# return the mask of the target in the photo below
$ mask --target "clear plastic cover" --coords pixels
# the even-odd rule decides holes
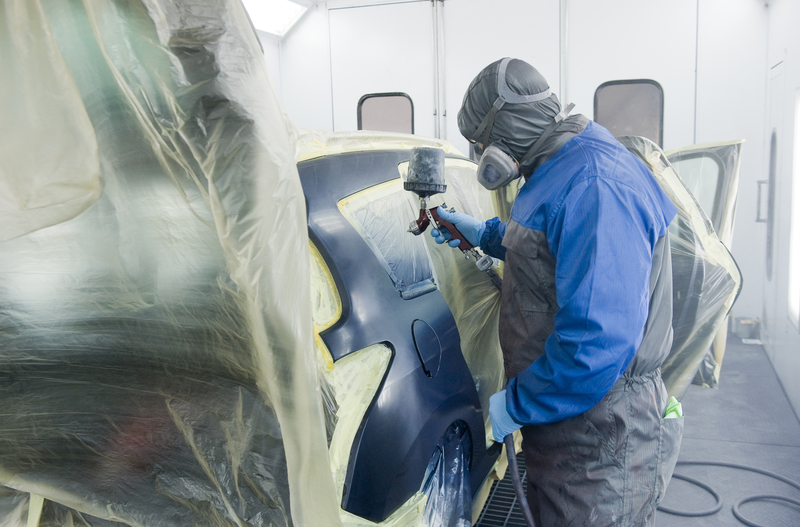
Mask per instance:
[[[689,190],[696,198],[711,220],[719,239],[730,249],[733,238],[734,214],[737,202],[741,156],[744,140],[739,140],[709,143],[694,145],[665,152],[666,156]],[[714,388],[718,387],[721,367],[727,340],[727,324],[722,324],[694,379],[693,384]]]
[[[14,238],[75,217],[98,199],[101,189],[98,147],[94,129],[81,100],[81,95],[54,37],[49,30],[45,15],[38,2],[4,1],[0,14],[0,61],[3,71],[0,81],[0,92],[4,99],[0,107],[0,121],[5,131],[0,142],[0,242]]]
[[[648,165],[662,188],[678,208],[678,212],[669,229],[673,274],[673,344],[669,355],[662,367],[662,376],[670,394],[680,399],[699,370],[719,329],[723,324],[741,288],[741,274],[727,247],[719,240],[710,220],[657,145],[648,139],[628,136],[619,138],[622,143]]]
[[[305,206],[294,158],[293,130],[271,89],[259,44],[239,0],[9,1],[1,9],[0,58],[13,74],[3,74],[3,129],[0,150],[3,238],[0,248],[0,481],[0,524],[16,525],[27,514],[28,492],[45,497],[42,524],[215,525],[339,525],[339,508],[329,460],[312,321]]]
[[[423,517],[423,524],[427,527],[470,527],[472,523],[472,494],[469,475],[470,451],[470,436],[464,422],[458,422],[449,428],[439,443],[429,464],[422,491],[428,498]]]
[[[332,132],[320,130],[296,130],[296,154],[298,162],[312,159],[327,155],[357,151],[410,149],[418,147],[435,147],[440,148],[448,154],[462,155],[454,145],[444,140],[398,133],[369,131]]]

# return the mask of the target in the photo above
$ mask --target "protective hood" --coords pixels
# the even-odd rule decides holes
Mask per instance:
[[[506,103],[496,114],[488,143],[493,143],[516,159],[521,160],[562,109],[557,96],[551,93],[543,98],[528,97],[549,92],[549,86],[546,80],[534,67],[519,59],[511,59],[506,66],[505,75],[501,79],[501,59],[484,68],[472,81],[465,94],[457,119],[460,132],[469,140],[480,141],[484,131],[478,129],[500,96]],[[553,155],[570,139],[583,131],[589,121],[584,115],[576,114],[565,119],[547,139],[537,153],[520,168],[523,173],[529,174]],[[517,102],[527,96],[529,101]]]

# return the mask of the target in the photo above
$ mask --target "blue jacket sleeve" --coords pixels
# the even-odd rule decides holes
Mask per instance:
[[[558,211],[551,213],[547,223],[548,244],[556,259],[556,290],[559,309],[554,318],[554,331],[545,342],[545,354],[509,383],[506,392],[508,413],[520,424],[537,424],[564,420],[580,414],[594,406],[623,374],[641,343],[649,306],[649,281],[653,251],[658,238],[666,232],[666,226],[656,221],[657,214],[635,190],[619,182],[593,177],[571,189]]]
[[[505,249],[502,245],[502,241],[505,234],[506,223],[500,221],[499,218],[496,217],[486,221],[486,228],[480,240],[480,247],[482,251],[490,256],[503,260],[505,259]]]

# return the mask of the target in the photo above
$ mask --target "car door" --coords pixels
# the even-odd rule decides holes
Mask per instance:
[[[711,221],[720,240],[731,248],[733,220],[738,193],[739,171],[741,151],[744,140],[734,140],[725,142],[709,143],[680,148],[664,152],[668,159],[707,215]]]
[[[741,151],[744,140],[739,140],[701,144],[667,151],[665,155],[685,184],[692,193],[712,224],[720,240],[730,249],[733,235],[733,222],[738,194],[739,174]],[[727,325],[723,325],[716,336],[694,379],[694,383],[715,388],[719,380],[719,371],[722,361],[726,343]]]

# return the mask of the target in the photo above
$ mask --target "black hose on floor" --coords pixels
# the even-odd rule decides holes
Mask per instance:
[[[525,520],[528,527],[536,527],[535,523],[526,498],[520,477],[516,456],[513,434],[509,434],[504,438],[504,442],[507,454],[512,481],[517,499]]]
[[[800,484],[777,473],[749,466],[731,463],[704,461],[678,461],[676,465],[700,465],[725,467],[753,472],[776,479],[800,490]],[[673,474],[673,478],[684,480],[700,487],[712,494],[717,502],[714,508],[705,511],[693,512],[681,511],[665,507],[659,506],[657,510],[671,514],[689,517],[706,516],[716,513],[722,508],[722,502],[718,493],[711,487],[694,479],[678,474]],[[734,504],[732,510],[735,517],[744,524],[750,527],[764,527],[745,518],[739,510],[740,506],[748,502],[766,500],[774,500],[787,502],[800,507],[800,501],[782,496],[772,495],[759,495],[743,498]]]

